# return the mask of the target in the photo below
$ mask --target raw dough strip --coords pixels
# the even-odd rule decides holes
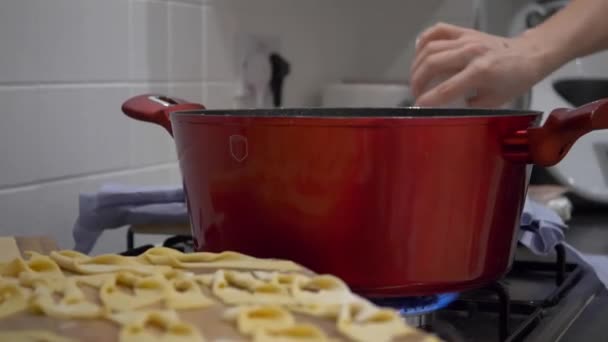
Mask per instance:
[[[175,309],[194,309],[207,307],[215,303],[211,299],[204,295],[199,285],[195,280],[187,278],[178,278],[169,280],[168,291],[165,298],[165,304],[168,308]]]
[[[250,273],[230,271],[218,270],[214,275],[211,289],[213,294],[220,299],[226,304],[232,305],[259,304],[269,304],[286,305],[294,303],[287,289],[277,284],[262,281],[253,277]]]
[[[113,273],[100,273],[102,274],[84,275],[72,276],[71,278],[75,279],[78,283],[87,285],[96,288],[101,288],[104,283],[116,275]]]
[[[336,318],[343,305],[354,302],[356,299],[346,284],[338,278],[330,275],[321,275],[308,278],[300,277],[291,283],[291,293],[294,299],[294,303],[288,307],[293,311],[315,316],[322,317]]]
[[[26,310],[28,306],[28,301],[30,297],[30,291],[27,290],[21,287],[16,283],[11,281],[6,281],[0,278],[0,319],[17,313]]]
[[[0,276],[3,278],[9,278],[16,279],[22,285],[32,288],[37,284],[42,283],[56,290],[62,289],[65,278],[60,268],[52,259],[47,256],[32,252],[24,253],[30,257],[27,261],[19,257],[11,261],[0,266]]]
[[[297,302],[301,304],[313,303],[328,304],[344,304],[353,300],[353,296],[347,285],[340,279],[334,276],[328,275],[321,275],[292,282],[292,294]]]
[[[326,342],[328,339],[324,332],[317,327],[310,324],[297,324],[292,314],[284,308],[274,305],[259,305],[255,306],[240,306],[227,309],[223,318],[236,324],[237,329],[242,335],[252,337],[253,342],[296,342],[300,341],[309,342]]]
[[[285,260],[263,259],[256,258],[235,252],[229,251],[218,253],[199,252],[195,253],[185,253],[172,249],[164,247],[155,247],[148,250],[139,257],[142,261],[155,265],[168,265],[181,268],[226,268],[249,269],[267,270],[288,271],[295,271],[302,270],[302,267],[293,262]]]
[[[43,283],[47,286],[56,290],[62,289],[65,281],[65,277],[59,266],[49,257],[33,252],[25,252],[29,257],[28,261],[18,257],[7,263],[0,265],[0,278],[13,280],[23,286],[33,288],[38,284]]]
[[[204,339],[196,327],[188,323],[183,322],[168,314],[157,311],[150,311],[131,320],[122,327],[119,337],[120,342],[138,342],[142,341],[175,342],[204,342]],[[150,325],[161,331],[160,335],[155,332],[147,331]]]
[[[277,274],[256,273],[253,279],[249,273],[219,270],[215,275],[212,286],[213,293],[229,304],[248,304],[259,299],[249,298],[251,288],[260,288],[260,280],[267,286],[289,285],[294,301],[285,303],[278,301],[266,303],[277,305],[287,304],[287,308],[293,311],[337,319],[338,330],[345,336],[356,341],[390,341],[397,337],[416,332],[405,324],[396,311],[385,309],[378,309],[352,293],[346,284],[338,278],[330,275],[322,275],[311,277],[299,276],[281,277]],[[270,334],[270,329],[281,330],[287,329],[295,333],[299,331],[307,338],[316,341],[326,341],[326,336],[312,333],[308,330],[288,329],[293,327],[295,322],[282,315],[285,309],[275,306],[247,306],[234,309],[238,314],[236,318],[239,331],[246,335],[255,334],[254,340],[272,341],[279,340],[297,340],[298,336],[289,337]],[[225,316],[229,318],[236,315],[229,311]],[[304,335],[304,330],[311,333]],[[256,320],[256,314],[261,318]]]
[[[11,278],[18,279],[19,275],[23,272],[33,272],[26,263],[27,262],[20,257],[18,257],[9,262],[0,265],[0,276],[4,278]]]
[[[270,304],[285,305],[295,311],[316,316],[327,316],[336,317],[342,305],[354,301],[353,296],[346,284],[336,277],[325,275],[310,277],[295,274],[265,273],[256,273],[218,270],[213,276],[207,275],[198,275],[193,278],[199,282],[211,287],[212,293],[226,304],[236,305]]]
[[[120,272],[114,274],[104,282],[100,289],[99,295],[103,304],[108,310],[117,311],[128,311],[138,309],[153,304],[161,302],[166,296],[169,284],[163,276],[159,275],[143,277],[127,272]],[[121,286],[128,288],[134,293],[132,294],[126,293],[120,289]]]
[[[229,309],[224,313],[224,319],[236,323],[237,330],[243,335],[250,336],[254,335],[260,330],[270,329],[275,330],[290,328],[295,324],[295,319],[291,313],[280,306],[272,305],[264,305],[262,306],[240,306]]]
[[[149,315],[153,314],[162,316],[166,320],[170,320],[172,321],[181,319],[175,310],[155,310],[147,310],[125,311],[120,312],[108,313],[106,316],[107,319],[121,326],[123,326],[137,322],[142,322],[146,320]]]
[[[363,342],[371,341],[386,342],[392,341],[396,338],[418,333],[416,329],[409,327],[396,311],[388,309],[380,309],[362,300],[356,302],[343,305],[339,314],[337,321],[337,327],[341,334],[354,341]]]
[[[128,271],[139,274],[146,275],[152,275],[160,272],[164,274],[172,271],[171,267],[165,266],[148,265],[140,263],[137,258],[123,256],[112,254],[108,254],[90,257],[80,253],[72,251],[55,251],[50,254],[52,259],[56,261],[61,268],[77,273],[84,274],[91,274],[110,273],[124,271]]]
[[[59,265],[48,256],[37,253],[37,252],[28,251],[24,253],[28,258],[27,265],[31,271],[39,274],[43,274],[51,276],[63,276],[63,273]]]
[[[208,307],[214,303],[211,299],[204,295],[202,290],[197,282],[190,277],[182,276],[167,279],[160,274],[142,277],[128,272],[120,272],[107,279],[100,289],[100,297],[106,308],[115,311],[126,311],[139,309],[157,303],[163,302],[167,308],[174,309],[192,309]],[[119,290],[121,286],[129,289],[134,294],[129,294]]]
[[[32,288],[32,289],[37,287],[43,285],[47,287],[53,291],[59,292],[65,287],[66,277],[62,275],[58,276],[42,274],[27,272],[21,272],[19,276],[19,284],[22,286]]]
[[[76,342],[75,340],[57,335],[54,332],[42,330],[5,330],[0,332],[0,341],[7,341],[30,342]]]
[[[64,288],[61,292],[62,297],[57,303],[53,297],[53,290],[43,285],[36,286],[30,303],[30,307],[33,311],[43,313],[48,316],[63,319],[92,319],[102,317],[104,313],[104,309],[95,304],[88,301],[80,288],[79,289],[77,279],[67,278]]]
[[[60,268],[76,272],[76,264],[83,261],[89,260],[91,258],[87,255],[71,250],[62,250],[60,251],[53,251],[49,254],[50,258],[54,260],[60,267]]]
[[[253,342],[326,342],[331,341],[321,329],[310,324],[296,324],[290,327],[282,329],[272,329],[260,330],[254,335]]]
[[[300,282],[309,281],[310,277],[302,274],[296,273],[283,273],[279,272],[257,271],[253,271],[252,273],[256,278],[261,280],[266,281],[288,287],[290,290],[293,283]]]

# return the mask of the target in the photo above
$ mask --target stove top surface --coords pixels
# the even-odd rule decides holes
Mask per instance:
[[[435,331],[448,341],[559,341],[568,331],[571,325],[578,320],[579,315],[598,295],[603,287],[592,272],[572,263],[566,264],[566,271],[563,279],[558,279],[556,271],[551,269],[557,264],[551,262],[529,261],[516,261],[513,270],[502,280],[483,289],[463,293],[459,299],[445,309],[435,312],[428,330]]]
[[[457,300],[447,307],[432,314],[432,318],[427,318],[425,322],[431,322],[426,328],[437,333],[447,341],[543,341],[577,342],[582,341],[607,341],[608,325],[605,320],[608,315],[608,292],[592,271],[565,257],[563,249],[557,256],[541,257],[533,255],[525,248],[518,247],[513,268],[504,279],[483,289],[462,293]],[[604,214],[584,214],[574,218],[569,224],[570,228],[566,233],[567,241],[583,252],[599,254],[608,254],[608,215]]]

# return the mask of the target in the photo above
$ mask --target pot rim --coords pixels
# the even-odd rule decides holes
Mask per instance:
[[[341,107],[291,107],[277,109],[273,108],[265,109],[220,109],[186,110],[171,112],[171,116],[198,118],[203,117],[233,117],[288,118],[346,119],[394,118],[468,118],[491,117],[506,117],[537,116],[543,113],[539,111],[529,110],[500,109],[470,108],[403,107],[359,107],[355,108]]]

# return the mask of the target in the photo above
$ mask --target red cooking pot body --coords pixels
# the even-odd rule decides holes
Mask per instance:
[[[527,184],[528,164],[552,165],[560,161],[577,138],[592,130],[608,127],[608,100],[597,101],[575,110],[555,109],[542,127],[538,127],[540,113],[527,111],[412,108],[354,109],[206,110],[203,106],[154,95],[143,95],[131,99],[123,105],[123,111],[131,117],[160,124],[174,136],[186,193],[193,234],[199,250],[216,252],[232,250],[258,257],[291,259],[321,273],[331,273],[344,279],[355,291],[368,296],[403,296],[459,291],[483,285],[502,277],[511,264]]]

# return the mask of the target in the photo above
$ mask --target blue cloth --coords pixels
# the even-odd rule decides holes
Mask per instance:
[[[521,228],[519,234],[519,242],[538,255],[548,255],[554,253],[554,249],[556,245],[561,244],[566,248],[568,258],[574,259],[584,266],[589,268],[593,271],[604,286],[608,288],[608,256],[602,255],[587,254],[581,252],[566,242],[564,230],[568,227],[559,216],[552,210],[528,198],[527,197],[521,219]]]
[[[96,194],[80,194],[79,199],[79,215],[73,228],[73,236],[75,243],[75,250],[84,253],[89,253],[94,247],[104,230],[120,228],[129,225],[158,224],[187,224],[189,220],[184,193],[182,187],[137,187],[114,184],[108,184],[101,187]]]
[[[553,210],[527,197],[520,220],[519,242],[530,249],[534,253],[538,255],[547,255],[553,252],[556,245],[565,241],[565,236],[563,230],[568,228],[559,215]]]

